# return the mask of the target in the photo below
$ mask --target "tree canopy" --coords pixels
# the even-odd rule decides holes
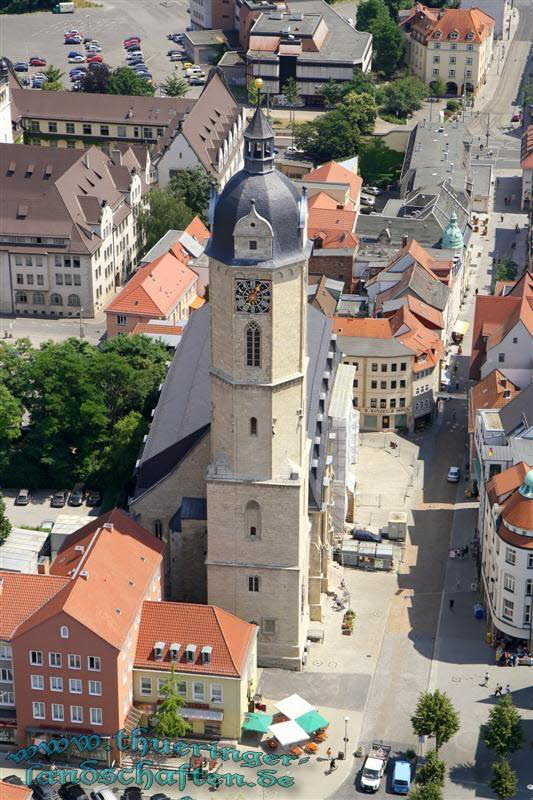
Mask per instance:
[[[357,154],[360,140],[359,129],[350,122],[339,106],[330,111],[322,114],[312,121],[296,126],[294,137],[296,146],[307,153],[315,163],[322,163],[332,160],[345,159]]]
[[[490,782],[490,786],[500,800],[507,800],[516,796],[518,785],[517,773],[510,766],[509,761],[505,758],[499,758],[492,766],[492,777]]]
[[[170,184],[163,188],[156,187],[149,192],[148,199],[148,208],[139,214],[139,224],[145,243],[145,248],[150,249],[169,229],[183,230],[189,223],[194,215],[183,199],[177,197]]]
[[[9,535],[12,527],[10,522],[5,513],[5,503],[4,499],[0,495],[0,546],[3,544]]]
[[[119,67],[113,71],[105,63],[92,65],[83,78],[79,79],[82,92],[138,96],[146,96],[153,95],[155,90],[153,86],[141,77],[130,67]]]
[[[415,780],[418,785],[424,785],[434,783],[440,786],[444,786],[445,767],[445,763],[439,759],[437,752],[431,749],[426,755],[424,764],[417,769]]]
[[[108,489],[115,497],[130,481],[140,445],[148,427],[149,415],[156,402],[158,388],[165,374],[168,352],[164,346],[145,337],[131,336],[109,340],[99,348],[73,338],[60,343],[46,342],[36,349],[26,341],[11,343],[0,342],[0,425],[9,432],[6,438],[0,433],[0,481],[7,486],[27,485],[31,488],[55,488],[59,485],[68,486],[77,481]],[[21,426],[22,410],[25,414],[24,428]]]
[[[392,75],[402,59],[405,49],[405,42],[403,34],[397,23],[395,18],[397,11],[393,5],[381,0],[364,0],[358,5],[357,16],[357,29],[371,33],[373,37],[373,48],[374,54],[373,65],[388,78]],[[391,8],[394,13],[391,17]]]
[[[429,783],[420,785],[415,787],[409,794],[410,800],[443,800],[443,794],[441,786],[435,782],[431,782]]]
[[[80,80],[81,91],[88,93],[98,93],[102,94],[109,93],[109,80],[111,72],[107,64],[103,63],[93,63],[86,73]]]
[[[47,78],[42,88],[47,91],[61,91],[65,89],[61,79],[64,77],[64,73],[58,68],[53,65],[49,65],[43,72],[43,75]]]
[[[437,689],[433,693],[425,692],[420,695],[415,712],[411,718],[413,729],[416,734],[435,738],[435,749],[437,753],[441,746],[449,740],[460,729],[459,716],[447,694]]]
[[[521,748],[524,739],[521,718],[512,701],[511,697],[507,695],[499,700],[497,704],[491,709],[487,723],[481,726],[481,738],[489,749],[493,750],[500,756],[504,756]]]
[[[160,737],[179,738],[185,736],[192,726],[179,714],[179,710],[183,707],[185,701],[179,692],[178,681],[173,668],[168,679],[161,687],[160,692],[163,698],[155,714],[154,726],[156,734]]]
[[[380,138],[371,137],[362,142],[359,149],[359,171],[366,185],[375,185],[382,187],[390,185],[396,181],[400,173],[403,161],[403,154],[387,147]]]
[[[0,5],[0,14],[22,14],[37,11],[50,11],[56,3],[56,0],[1,0]]]
[[[417,78],[409,76],[394,81],[388,84],[384,90],[384,110],[389,113],[405,118],[407,115],[420,108],[428,93],[428,87],[421,81]]]
[[[206,222],[206,214],[209,204],[211,192],[211,180],[203,169],[199,167],[178,170],[173,176],[170,181],[170,186],[172,191],[178,199],[183,201],[192,213],[201,216]]]
[[[160,85],[160,89],[166,96],[173,97],[184,97],[189,89],[189,86],[187,82],[175,68],[173,73],[168,76]]]

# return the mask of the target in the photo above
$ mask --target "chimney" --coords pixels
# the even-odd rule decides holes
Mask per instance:
[[[117,148],[118,149],[112,149],[111,152],[111,159],[113,162],[114,166],[122,165],[122,154],[121,150]]]
[[[48,575],[50,572],[50,558],[46,556],[41,556],[38,561],[38,565],[37,566],[38,570],[38,574]]]
[[[403,247],[407,246],[408,242],[408,236],[404,234],[402,236],[402,247]]]

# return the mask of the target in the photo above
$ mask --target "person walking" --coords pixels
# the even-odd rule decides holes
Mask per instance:
[[[497,684],[495,689],[494,694],[495,697],[502,696],[502,686],[499,684]]]
[[[328,747],[326,753],[326,757],[330,760],[332,756],[332,751],[331,747]]]
[[[453,598],[449,600],[449,607],[450,611],[453,611],[454,607],[454,602],[455,602]]]
[[[337,767],[335,758],[332,758],[330,761],[330,772],[334,771]]]
[[[511,689],[509,684],[507,684],[505,688],[505,691],[506,695],[510,695],[511,693]]]
[[[484,680],[482,684],[481,685],[485,687],[488,686],[489,679],[489,675],[488,670],[485,674]]]

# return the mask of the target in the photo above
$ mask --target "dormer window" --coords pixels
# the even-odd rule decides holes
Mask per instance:
[[[440,39],[441,35],[441,33],[440,31],[436,31],[434,35],[436,39]]]
[[[185,650],[185,658],[187,662],[194,662],[196,654],[196,645],[192,644],[188,644]]]
[[[212,647],[208,645],[202,648],[201,653],[201,659],[202,663],[210,663],[211,661]]]
[[[154,656],[155,660],[162,660],[165,643],[163,642],[156,642],[154,645]]]
[[[452,31],[450,34],[450,38],[453,39],[457,39],[458,37],[458,32],[456,31]]]
[[[466,39],[470,40],[473,39],[473,32],[468,32],[466,36]]]
[[[178,643],[171,643],[169,650],[170,660],[172,661],[176,661],[178,660],[179,652],[181,645]]]

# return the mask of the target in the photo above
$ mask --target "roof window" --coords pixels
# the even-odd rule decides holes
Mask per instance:
[[[191,662],[195,660],[196,649],[196,645],[192,644],[188,644],[185,649],[185,653],[186,661]]]
[[[201,653],[201,657],[202,663],[210,663],[211,659],[212,649],[212,647],[208,645],[202,648]]]
[[[154,644],[154,658],[157,660],[162,660],[163,656],[163,652],[165,647],[165,643],[160,641]]]

